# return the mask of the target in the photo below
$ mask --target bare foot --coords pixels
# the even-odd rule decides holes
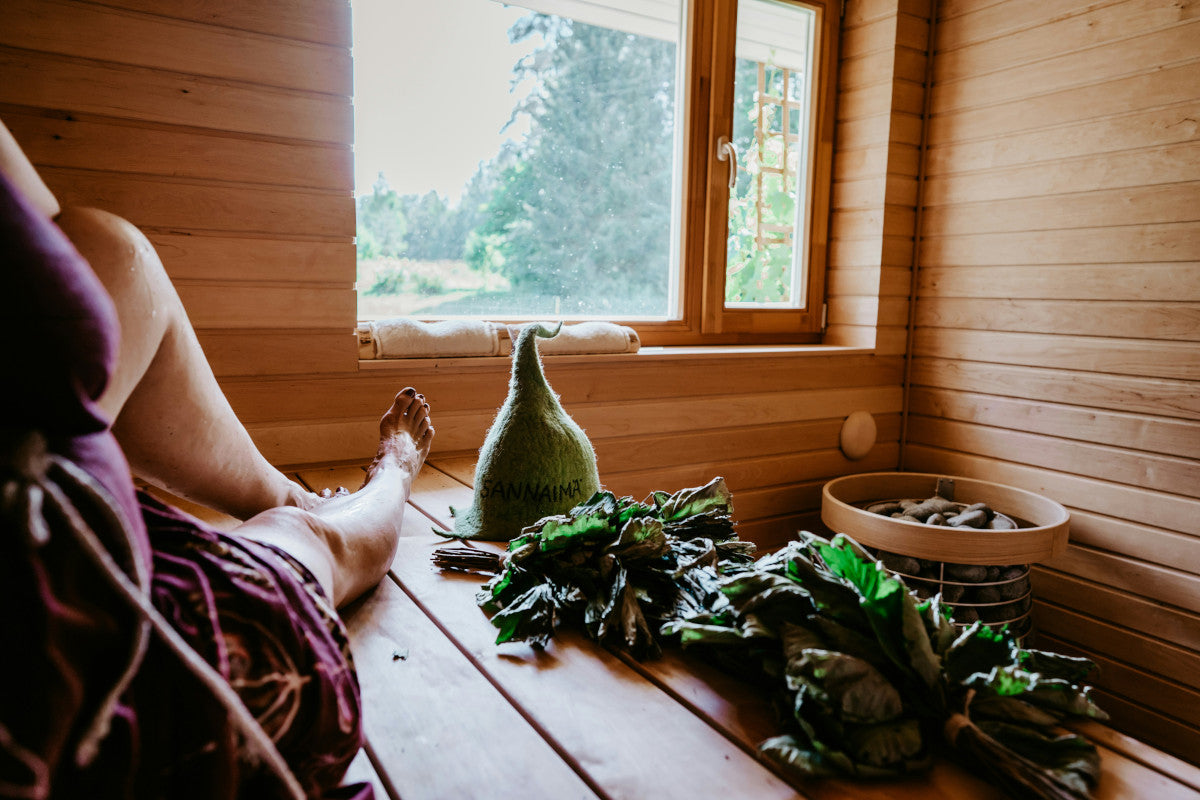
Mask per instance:
[[[279,507],[260,514],[236,530],[238,534],[280,546],[307,566],[339,607],[374,586],[386,573],[396,552],[406,504],[414,481],[430,451],[434,430],[430,423],[428,403],[413,388],[404,389],[381,419],[379,449],[367,472],[366,482],[357,492],[320,499],[315,507]]]
[[[383,416],[380,423],[380,441],[378,453],[367,470],[369,483],[378,471],[388,464],[394,464],[413,477],[418,473],[429,452],[435,431],[429,421],[429,407],[424,397],[411,387],[407,387],[396,395],[393,404]]]

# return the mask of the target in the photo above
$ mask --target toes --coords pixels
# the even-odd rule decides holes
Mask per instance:
[[[396,413],[398,417],[402,417],[410,413],[413,407],[421,405],[424,402],[422,397],[416,394],[415,390],[410,387],[396,394],[392,408]]]

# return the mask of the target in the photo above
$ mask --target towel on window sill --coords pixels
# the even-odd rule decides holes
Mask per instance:
[[[360,359],[371,359],[504,356],[511,354],[511,346],[522,326],[474,320],[449,320],[434,322],[423,322],[409,318],[393,318],[370,322],[358,328]],[[563,326],[558,336],[541,342],[542,353],[549,355],[615,353],[634,353],[641,346],[636,332],[631,328],[608,322],[590,321]]]

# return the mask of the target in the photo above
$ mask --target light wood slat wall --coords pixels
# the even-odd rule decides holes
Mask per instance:
[[[262,4],[179,0],[99,3],[74,0],[7,0],[0,8],[0,115],[64,205],[95,205],[126,217],[143,230],[159,250],[219,377],[304,371],[349,373],[356,369],[356,345],[347,323],[355,316],[350,26],[349,0],[282,1],[273,13],[262,13]]]
[[[905,354],[912,269],[929,22],[928,0],[851,0],[846,5],[842,36],[837,121],[837,151],[835,157],[827,296],[829,309],[826,343],[874,347],[879,354]]]
[[[1036,570],[1036,622],[1046,647],[1092,656],[1103,666],[1096,682],[1117,726],[1194,763],[1200,748],[1200,330],[1200,22],[1195,5],[1132,0],[1086,5],[1064,0],[947,0],[939,5],[921,223],[904,468],[975,476],[1036,490],[1065,503],[1073,512],[1069,552]]]
[[[96,205],[126,216],[145,231],[163,258],[230,401],[267,457],[280,466],[361,462],[375,454],[379,416],[399,387],[419,386],[434,407],[438,454],[474,453],[506,392],[508,359],[469,359],[395,363],[381,370],[359,368],[355,339],[350,19],[348,0],[7,0],[0,4],[0,114],[64,203]],[[850,0],[845,19],[842,84],[848,100],[838,126],[838,205],[830,228],[841,249],[831,257],[833,343],[866,345],[868,354],[779,355],[777,351],[706,357],[659,355],[546,359],[549,379],[595,442],[605,480],[618,491],[641,494],[727,475],[746,535],[779,542],[819,508],[821,483],[845,472],[895,468],[898,458],[923,52],[928,17],[895,0]],[[864,461],[850,462],[837,449],[841,420],[860,408],[876,415],[879,445]],[[892,74],[903,73],[902,87],[892,92]]]

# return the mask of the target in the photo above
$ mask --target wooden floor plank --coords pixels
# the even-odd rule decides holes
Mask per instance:
[[[726,674],[683,653],[668,651],[661,659],[639,663],[624,654],[621,661],[687,707],[749,753],[753,753],[755,744],[776,732],[773,712],[761,692]],[[1094,796],[1099,800],[1118,800],[1151,790],[1156,797],[1195,798],[1195,788],[1173,770],[1177,760],[1115,731],[1110,735],[1093,738],[1102,753],[1102,780]],[[1006,795],[954,764],[943,759],[918,786],[914,784],[880,784],[833,780],[812,781],[794,784],[807,795],[821,800],[880,799],[906,796],[909,787],[923,798],[1001,798]],[[440,473],[431,483],[437,493],[437,501],[426,504],[437,508],[452,496],[469,498],[468,485],[474,472],[474,458],[444,459],[437,464]],[[1086,731],[1111,731],[1103,726],[1092,725]],[[457,489],[446,481],[447,476],[461,484]],[[500,544],[483,546],[499,549]]]
[[[444,575],[430,566],[429,553],[439,542],[431,535],[422,536],[418,529],[401,541],[393,571],[406,591],[468,652],[472,653],[477,666],[533,719],[561,749],[575,755],[593,782],[614,798],[674,798],[717,797],[794,798],[795,792],[741,749],[611,654],[593,647],[576,632],[566,632],[543,651],[521,644],[495,646],[496,630],[473,602],[479,580]]]
[[[463,511],[470,507],[473,497],[473,491],[461,481],[439,470],[436,463],[428,463],[417,476],[409,502],[416,507],[446,530],[452,530],[453,524],[451,508]]]
[[[478,796],[484,786],[489,796],[536,798],[592,798],[597,797],[560,756],[391,579],[384,581],[361,601],[344,612],[362,690],[365,732],[372,752],[382,768],[384,781],[396,797],[412,800]],[[428,553],[420,548],[407,554],[428,563]],[[467,580],[457,575],[444,580]]]
[[[344,467],[322,468],[301,470],[293,474],[312,491],[319,493],[326,489],[333,491],[343,488],[350,492],[356,492],[363,484],[367,475],[363,466],[342,466]]]
[[[375,800],[386,800],[390,797],[369,758],[367,749],[363,747],[351,763],[343,780],[343,785],[357,783],[367,783],[372,786],[375,796]]]

